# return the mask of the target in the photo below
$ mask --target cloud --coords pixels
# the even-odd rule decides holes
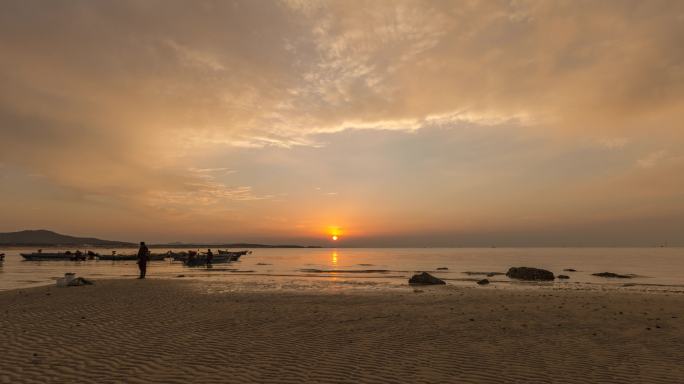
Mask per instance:
[[[682,112],[682,51],[676,38],[682,31],[680,20],[683,7],[675,2],[597,4],[593,2],[473,2],[456,6],[448,3],[426,2],[375,3],[353,6],[347,3],[327,2],[315,7],[306,7],[304,12],[311,22],[317,55],[293,104],[308,112],[299,127],[326,127],[383,126],[416,129],[416,125],[403,122],[424,120],[429,116],[467,111],[473,115],[492,115],[503,120],[522,115],[540,123],[546,130],[580,134],[651,131],[673,132]]]
[[[637,165],[642,168],[651,168],[655,166],[659,162],[666,158],[667,154],[667,150],[660,150],[649,154],[637,160]]]
[[[0,162],[28,173],[44,175],[45,182],[82,198],[115,201],[151,216],[165,207],[210,206],[227,208],[250,201],[265,203],[278,194],[286,194],[281,167],[294,162],[292,155],[329,148],[347,132],[388,132],[398,136],[441,128],[458,133],[463,126],[499,130],[516,147],[517,140],[541,140],[561,153],[571,153],[588,142],[625,156],[648,152],[636,162],[641,170],[678,158],[684,117],[684,3],[675,1],[555,1],[473,1],[457,3],[433,1],[197,1],[190,7],[185,1],[120,1],[116,2],[13,0],[0,3],[0,132]],[[236,166],[233,153],[244,153],[279,170],[259,174],[267,182],[257,183]],[[397,170],[386,159],[374,157],[369,169]],[[321,160],[311,159],[303,168],[314,171]],[[336,188],[338,201],[354,195]],[[418,164],[430,157],[422,154],[410,160]],[[527,156],[510,152],[510,158]],[[422,152],[409,146],[406,152]]]
[[[610,138],[600,139],[597,142],[599,145],[611,150],[621,149],[625,147],[630,141],[626,138],[622,137],[614,137]]]

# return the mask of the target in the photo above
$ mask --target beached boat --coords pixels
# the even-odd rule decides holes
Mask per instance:
[[[83,253],[78,251],[74,252],[69,251],[63,252],[47,252],[37,251],[39,252],[25,253],[21,253],[21,255],[25,260],[36,261],[79,261],[90,260],[113,261],[134,261],[138,259],[137,254],[117,254],[113,251],[112,254],[101,254],[90,251]],[[184,254],[187,258],[187,253],[175,253],[170,251],[165,253],[152,253],[149,257],[149,261],[161,261],[168,258],[183,257]]]
[[[128,255],[126,254],[114,254],[110,255],[100,255],[97,259],[97,260],[108,261],[132,261],[137,260],[137,254]]]
[[[97,258],[98,260],[115,261],[134,261],[138,259],[137,254],[114,254],[110,255],[101,255]],[[170,252],[168,253],[153,253],[149,255],[149,261],[161,261],[173,256]]]
[[[90,258],[94,258],[97,254],[92,253],[92,255],[80,252],[81,251],[73,252],[69,251],[65,252],[47,252],[37,251],[39,252],[27,253],[23,253],[19,254],[26,260],[31,261],[84,261]]]
[[[149,261],[161,261],[171,257],[172,256],[168,253],[151,253],[149,256]]]
[[[247,250],[241,251],[237,251],[219,250],[221,249],[217,250],[217,251],[219,255],[238,255],[238,259],[240,255],[241,256],[252,253],[252,251]]]
[[[197,252],[189,251],[187,255],[180,260],[187,266],[202,266],[210,264],[225,263],[233,262],[238,261],[240,257],[245,255],[252,252],[250,251],[236,251],[238,252],[221,251],[217,254],[212,256],[211,262],[208,262],[206,253],[197,254]]]
[[[211,261],[212,262],[208,262],[206,255],[201,255],[190,258],[184,259],[183,264],[187,266],[202,266],[212,264],[216,264],[227,263],[235,261],[232,256],[224,255],[214,255]]]

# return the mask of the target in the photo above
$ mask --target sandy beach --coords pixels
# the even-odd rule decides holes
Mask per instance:
[[[534,289],[465,288],[452,286],[390,292],[286,292],[222,293],[210,285],[192,280],[100,280],[93,286],[63,288],[45,287],[0,292],[0,346],[0,383],[126,382],[133,383],[277,383],[464,383],[503,382],[534,383],[676,383],[684,376],[684,298],[682,294]]]

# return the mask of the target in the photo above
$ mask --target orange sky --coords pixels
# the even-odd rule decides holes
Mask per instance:
[[[0,231],[46,228],[66,233],[134,241],[240,241],[328,243],[334,226],[341,232],[338,244],[347,246],[536,245],[684,245],[684,3],[680,1],[369,1],[238,1],[234,2],[134,1],[3,1],[0,5],[0,203]]]

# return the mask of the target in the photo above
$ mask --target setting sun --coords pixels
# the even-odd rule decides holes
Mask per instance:
[[[332,241],[337,241],[343,234],[343,233],[342,229],[338,226],[329,226],[327,229],[327,233],[330,237]]]

